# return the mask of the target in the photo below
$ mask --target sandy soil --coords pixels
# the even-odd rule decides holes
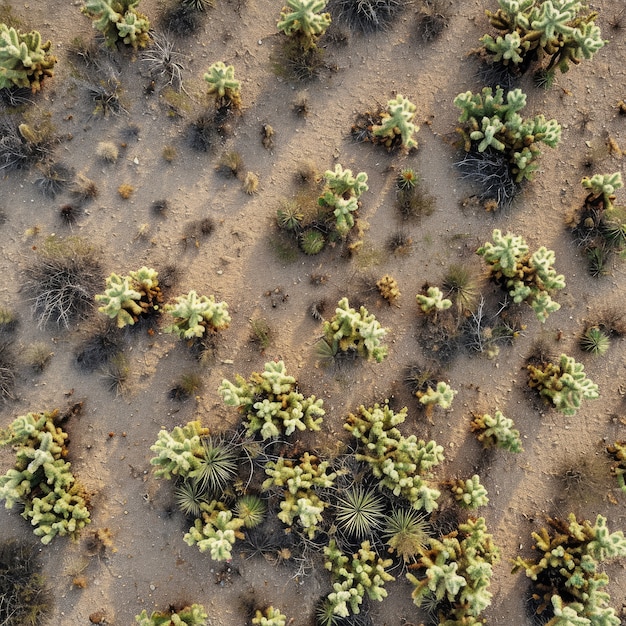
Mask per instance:
[[[626,284],[625,265],[616,260],[608,275],[594,280],[565,226],[566,215],[585,198],[579,183],[591,153],[594,173],[624,172],[623,160],[605,148],[609,136],[626,149],[625,118],[618,115],[615,103],[624,97],[625,31],[610,28],[610,19],[622,9],[618,0],[592,2],[608,44],[595,58],[561,76],[548,93],[522,83],[530,98],[526,112],[555,117],[563,124],[563,140],[556,150],[545,149],[539,173],[506,213],[489,214],[461,203],[472,191],[458,179],[452,142],[458,112],[451,103],[458,92],[482,87],[474,77],[478,61],[466,55],[489,28],[483,11],[495,3],[479,0],[452,3],[449,27],[431,44],[417,36],[418,3],[410,4],[388,32],[349,36],[345,45],[329,43],[326,53],[327,68],[306,84],[289,81],[272,71],[272,55],[281,43],[275,27],[281,3],[236,3],[223,0],[203,17],[198,33],[175,41],[184,58],[185,111],[169,117],[161,82],[148,94],[150,78],[140,55],[114,53],[121,69],[122,101],[129,113],[111,117],[92,115],[93,104],[71,78],[76,72],[66,49],[76,35],[89,39],[93,30],[75,2],[42,1],[14,5],[14,14],[51,40],[60,63],[31,107],[50,114],[58,133],[66,138],[56,149],[55,158],[96,181],[101,192],[71,228],[61,222],[58,209],[70,196],[45,199],[34,185],[37,171],[4,174],[0,201],[7,220],[1,227],[0,302],[18,313],[17,352],[40,340],[55,354],[43,374],[34,374],[21,362],[15,400],[2,406],[0,427],[27,411],[49,410],[82,399],[85,411],[68,425],[74,471],[92,492],[92,528],[110,528],[115,548],[100,558],[85,556],[85,544],[58,539],[41,550],[56,602],[51,623],[72,626],[89,623],[89,615],[102,610],[108,624],[131,624],[140,610],[196,601],[207,606],[211,624],[243,625],[249,606],[278,605],[297,626],[312,624],[315,604],[330,587],[323,569],[303,579],[290,566],[236,556],[230,564],[219,564],[182,542],[187,522],[173,510],[171,484],[153,479],[148,461],[159,430],[199,419],[215,432],[237,422],[238,416],[224,407],[216,390],[221,378],[258,371],[266,360],[283,358],[305,393],[323,397],[327,414],[323,432],[307,444],[329,452],[348,410],[392,396],[397,406],[409,406],[407,431],[435,439],[447,449],[439,480],[479,472],[491,499],[483,513],[503,555],[492,580],[493,604],[484,614],[490,624],[527,624],[525,577],[510,574],[510,560],[531,547],[530,533],[550,515],[607,516],[611,530],[626,527],[625,498],[610,475],[604,444],[624,437],[626,344],[616,340],[605,357],[594,359],[579,351],[577,340],[586,319],[608,304],[623,306]],[[37,329],[19,284],[43,240],[50,234],[83,236],[100,248],[105,272],[126,273],[145,264],[160,269],[172,264],[180,270],[175,294],[193,289],[227,301],[233,319],[211,363],[201,368],[182,343],[167,334],[128,333],[124,350],[130,366],[129,380],[118,395],[109,391],[101,374],[81,372],[74,362],[77,346],[96,327],[98,314],[68,329]],[[430,425],[402,382],[404,367],[428,361],[414,297],[426,280],[436,284],[452,262],[483,269],[474,252],[496,227],[523,235],[531,246],[545,245],[557,252],[556,270],[565,274],[568,288],[557,297],[563,307],[540,326],[529,309],[521,309],[526,332],[495,359],[461,354],[445,366],[445,375],[459,392],[450,412],[437,414]],[[312,160],[322,172],[338,163],[369,175],[369,191],[362,197],[363,250],[351,259],[342,258],[338,248],[284,262],[276,253],[275,214],[281,200],[297,192],[294,174],[303,160]],[[331,307],[343,294],[366,303],[389,332],[389,358],[381,364],[364,364],[338,372],[316,368],[314,346],[322,327],[308,313],[311,304],[325,297]],[[586,403],[575,417],[564,417],[541,404],[526,388],[523,366],[534,342],[539,338],[584,362],[590,378],[600,385],[601,399]],[[242,112],[224,143],[205,153],[193,152],[186,137],[188,125],[208,105],[201,74],[217,59],[233,64],[242,83]],[[348,135],[356,114],[384,103],[397,91],[418,104],[419,150],[409,156],[387,154],[376,146],[354,143]],[[496,407],[513,418],[524,439],[524,453],[515,456],[503,452],[486,456],[468,429],[472,411],[490,412]],[[400,221],[394,208],[394,178],[399,167],[415,167],[435,201],[435,213],[414,224]],[[370,610],[376,625],[418,624],[426,618],[410,602],[410,586],[400,579],[389,586],[389,598]],[[225,178],[214,170],[222,152],[240,151],[246,171],[259,175],[259,194],[246,196],[239,181]],[[181,403],[169,398],[168,391],[184,371],[201,372],[204,383],[196,398]],[[403,295],[393,308],[378,298],[372,284],[386,272],[396,277]],[[626,572],[620,563],[610,565],[612,605],[620,612],[626,605]],[[2,536],[31,537],[30,528],[16,511],[0,510]],[[588,489],[575,495],[565,493],[560,477],[567,468],[579,468],[590,477]],[[263,317],[275,331],[265,352],[250,343],[250,321]],[[94,153],[98,141],[127,142],[116,164],[104,164]],[[197,245],[185,235],[190,221],[212,217],[216,230]],[[388,253],[385,242],[397,231],[413,239],[412,254],[402,257]],[[157,24],[166,2],[143,0],[141,9]],[[268,151],[260,142],[263,123],[275,128],[274,147]],[[163,217],[153,215],[150,204],[165,197],[171,206]],[[305,95],[310,114],[301,118],[293,112],[293,102]],[[124,182],[137,188],[130,200],[121,200],[116,189]],[[161,156],[165,145],[174,146],[178,155],[169,165]],[[130,123],[139,127],[137,139],[122,139]],[[329,276],[323,286],[310,283],[312,272]],[[81,570],[87,587],[78,589],[71,580]],[[1,468],[10,467],[11,451],[3,450]],[[586,128],[579,124],[585,110],[593,114]],[[284,297],[266,295],[278,288]]]

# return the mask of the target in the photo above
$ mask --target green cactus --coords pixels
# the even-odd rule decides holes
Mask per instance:
[[[278,610],[272,606],[268,606],[264,611],[257,609],[255,612],[255,617],[252,618],[252,624],[255,626],[285,626],[287,617]]]
[[[384,587],[385,583],[396,579],[385,570],[392,565],[392,560],[379,558],[372,549],[369,541],[364,541],[356,553],[350,556],[344,555],[333,540],[324,548],[325,562],[325,568],[330,571],[333,591],[328,595],[327,600],[332,608],[332,614],[341,617],[349,617],[360,613],[360,606],[366,597],[372,600],[381,601],[388,595]]]
[[[395,496],[405,498],[416,510],[424,510],[430,513],[438,507],[437,500],[441,493],[429,485],[430,470],[444,460],[443,448],[433,441],[418,440],[414,435],[405,436],[395,427],[405,421],[407,413],[406,407],[396,413],[386,404],[382,405],[376,404],[369,408],[361,405],[356,414],[349,414],[344,426],[358,441],[360,445],[355,456],[357,460],[368,462],[374,476],[380,480],[380,486],[390,490]]]
[[[287,0],[287,6],[283,7],[276,27],[286,35],[295,39],[303,50],[309,50],[316,47],[316,42],[320,36],[324,34],[331,22],[331,15],[326,12],[322,13],[326,5],[326,0]]]
[[[232,549],[237,539],[243,539],[244,535],[240,530],[244,524],[244,520],[233,516],[233,512],[227,509],[223,503],[214,500],[208,504],[204,502],[200,503],[200,508],[202,512],[202,519],[196,519],[194,524],[184,536],[184,541],[190,546],[197,545],[200,552],[209,550],[211,558],[215,561],[230,561],[232,557]]]
[[[537,366],[530,364],[526,367],[529,373],[529,387],[537,389],[541,396],[549,400],[557,410],[565,415],[574,415],[580,407],[584,399],[595,399],[599,398],[598,386],[586,377],[584,366],[565,354],[561,354],[558,364],[549,362],[543,363]]]
[[[472,432],[477,432],[477,439],[482,443],[485,448],[494,447],[502,448],[514,453],[518,453],[522,451],[522,444],[519,431],[514,428],[514,424],[512,420],[504,416],[500,410],[496,410],[494,416],[487,414],[479,415],[475,416],[471,424],[471,428]]]
[[[558,67],[562,73],[568,71],[570,64],[578,65],[583,58],[591,59],[595,53],[605,45],[606,41],[602,39],[599,27],[595,25],[596,13],[580,14],[586,6],[578,0],[498,0],[499,8],[495,13],[487,10],[486,13],[492,26],[501,33],[494,39],[489,33],[480,38],[490,61],[501,64],[523,74],[536,63],[540,68],[543,56],[549,59],[544,71],[549,72]]]
[[[475,509],[487,505],[489,501],[487,491],[481,483],[478,475],[474,475],[468,480],[459,479],[451,482],[450,487],[453,495],[458,504],[465,509]]]
[[[202,443],[202,438],[207,436],[210,431],[206,428],[202,427],[200,421],[190,421],[184,427],[176,426],[171,433],[165,430],[159,431],[157,442],[149,448],[157,455],[150,460],[150,464],[157,467],[154,477],[170,479],[174,476],[187,477],[194,472],[198,471],[201,466],[201,461],[206,453]]]
[[[622,177],[620,172],[616,172],[612,174],[596,174],[591,177],[584,177],[581,181],[582,186],[590,192],[588,201],[592,201],[601,196],[604,210],[610,210],[613,206],[613,200],[615,200],[615,191],[623,187]]]
[[[214,296],[200,296],[193,290],[187,294],[177,297],[173,304],[166,304],[163,309],[174,318],[174,323],[164,328],[164,332],[176,334],[180,339],[191,339],[201,337],[208,331],[215,332],[225,329],[229,326],[231,319],[225,302],[216,303]]]
[[[40,90],[42,82],[45,78],[53,76],[53,68],[57,60],[54,56],[50,55],[51,41],[42,44],[40,32],[36,31],[22,33],[0,22],[0,88],[22,87],[29,88],[34,93]]]
[[[58,411],[42,413],[30,413],[16,418],[0,437],[0,446],[12,445],[16,452],[15,466],[0,478],[0,500],[5,500],[5,507],[10,510],[17,502],[23,505],[22,517],[29,520],[34,528],[34,534],[40,537],[43,544],[48,544],[56,536],[69,536],[75,540],[83,527],[91,522],[84,495],[86,494],[70,470],[71,464],[63,460],[67,453],[65,445],[68,435],[54,424]]]
[[[367,184],[368,176],[366,172],[359,172],[355,177],[350,169],[344,169],[342,165],[337,163],[334,170],[327,170],[324,175],[326,189],[336,196],[358,198],[369,189]]]
[[[427,407],[428,415],[436,405],[445,410],[449,409],[455,396],[458,392],[454,390],[444,381],[439,381],[434,389],[430,385],[424,390],[417,391],[416,394],[421,404]]]
[[[422,555],[415,564],[414,569],[418,574],[408,573],[406,578],[415,586],[412,595],[413,601],[419,608],[428,597],[438,603],[445,600],[446,614],[440,616],[440,623],[452,625],[463,624],[481,624],[483,620],[478,619],[483,610],[490,605],[492,595],[488,589],[493,571],[493,565],[499,561],[499,549],[492,543],[492,536],[488,534],[484,518],[470,519],[465,523],[459,525],[459,529],[439,539],[428,537],[428,547],[422,550]]]
[[[465,151],[469,152],[473,149],[480,153],[490,150],[501,153],[506,160],[512,175],[516,183],[531,179],[538,166],[536,162],[541,153],[539,143],[553,148],[557,146],[561,137],[561,126],[553,119],[547,121],[543,115],[538,115],[531,119],[523,119],[518,112],[526,106],[526,95],[519,89],[513,89],[507,93],[505,102],[503,89],[498,86],[495,91],[486,86],[478,95],[469,91],[458,95],[454,101],[455,106],[461,110],[459,121],[463,125],[458,129],[463,138]]]
[[[381,114],[381,124],[372,126],[372,133],[376,142],[381,143],[390,151],[395,149],[400,146],[406,150],[413,148],[417,148],[418,145],[413,136],[420,128],[413,123],[416,110],[416,105],[399,93],[396,98],[388,101],[386,111]]]
[[[266,363],[262,374],[253,372],[249,381],[238,375],[234,384],[224,378],[218,390],[225,404],[236,407],[245,416],[248,436],[259,433],[263,440],[291,434],[296,430],[306,430],[319,431],[324,416],[323,401],[312,396],[306,398],[298,391],[295,378],[287,374],[284,361]]]
[[[543,247],[530,255],[528,246],[522,237],[508,233],[504,236],[499,229],[494,229],[492,236],[493,242],[487,242],[477,249],[477,254],[483,257],[488,264],[491,278],[509,293],[515,303],[526,301],[534,311],[539,322],[545,322],[549,314],[559,309],[560,305],[552,300],[549,292],[565,288],[564,276],[557,274],[552,265],[555,260],[554,252]]]
[[[334,171],[328,170],[324,173],[325,185],[323,191],[318,200],[318,204],[324,211],[333,209],[334,223],[329,223],[329,228],[333,229],[340,237],[345,238],[355,224],[354,215],[359,207],[359,197],[368,190],[367,180],[369,176],[364,172],[359,172],[355,177],[350,169],[344,169],[340,164],[336,164]]]
[[[427,314],[433,313],[435,314],[439,311],[448,310],[452,305],[451,300],[443,297],[443,294],[439,288],[435,286],[429,286],[427,289],[426,294],[420,294],[416,295],[416,300],[422,311]]]
[[[131,45],[135,50],[146,47],[151,41],[149,35],[150,23],[146,16],[136,10],[140,0],[86,0],[81,12],[93,20],[93,27],[104,34],[106,45],[114,49],[118,41],[122,41],[125,45]]]
[[[594,524],[586,520],[579,522],[573,513],[566,519],[547,519],[552,532],[543,527],[539,532],[532,533],[538,555],[536,559],[524,559],[518,556],[514,562],[513,573],[522,569],[533,582],[534,595],[540,602],[536,612],[541,613],[549,604],[555,609],[556,623],[565,624],[600,624],[608,626],[619,626],[620,620],[608,603],[611,597],[602,589],[610,583],[607,574],[598,570],[601,562],[626,556],[626,539],[621,531],[609,533],[605,517],[598,515]]]
[[[322,341],[326,343],[333,356],[342,353],[352,352],[368,360],[373,359],[377,362],[381,362],[387,355],[387,348],[381,342],[387,332],[376,319],[374,315],[370,314],[365,307],[361,306],[358,312],[350,307],[348,299],[343,297],[338,303],[334,316],[329,321],[324,321],[323,328],[324,337]]]
[[[140,615],[135,616],[135,622],[140,626],[204,626],[207,624],[208,616],[203,606],[198,604],[193,604],[175,612],[173,609],[163,612],[153,612],[149,617],[145,608]]]
[[[158,273],[154,270],[144,266],[138,270],[129,272],[129,276],[122,276],[112,273],[106,280],[105,294],[96,294],[95,301],[103,303],[98,310],[117,322],[119,328],[135,324],[142,317],[158,311],[162,298],[161,292],[158,282]]]
[[[219,107],[224,106],[232,106],[238,109],[241,103],[240,90],[241,83],[234,78],[234,66],[230,65],[226,66],[223,62],[219,61],[214,63],[209,67],[208,72],[203,75],[204,80],[209,84],[208,93],[214,95],[216,103]]]
[[[615,461],[611,467],[611,474],[617,477],[618,484],[621,490],[626,493],[626,441],[616,441],[614,444],[607,446],[607,452],[612,456]]]
[[[287,526],[292,527],[293,523],[297,519],[309,538],[313,539],[317,532],[319,524],[322,520],[322,511],[329,506],[315,493],[314,488],[331,488],[337,475],[333,472],[327,473],[329,461],[320,462],[317,457],[307,452],[298,460],[279,458],[276,462],[271,461],[266,464],[265,471],[268,476],[261,488],[267,490],[277,487],[283,487],[283,499],[280,504],[281,511],[277,517]]]

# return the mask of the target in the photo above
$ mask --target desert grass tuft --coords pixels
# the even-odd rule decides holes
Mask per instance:
[[[54,198],[68,186],[74,175],[73,170],[69,167],[61,163],[49,163],[42,167],[42,175],[35,180],[35,184],[41,193],[48,198]]]
[[[98,196],[99,191],[96,183],[92,180],[82,173],[78,173],[74,182],[71,187],[71,192],[73,196],[82,201],[90,200]]]
[[[339,530],[344,533],[350,538],[360,541],[372,536],[376,531],[380,530],[385,522],[385,511],[387,504],[384,498],[377,490],[357,485],[342,492],[338,497],[335,506],[335,522]]]
[[[403,560],[405,564],[416,559],[424,548],[428,539],[430,527],[428,522],[424,515],[413,509],[396,508],[389,515],[386,520],[383,532],[386,538],[386,542],[389,547],[389,551],[394,553]]]
[[[135,191],[134,187],[128,183],[122,183],[118,188],[118,192],[119,196],[123,199],[129,199]]]
[[[96,153],[99,158],[103,161],[107,163],[114,163],[118,160],[119,154],[119,150],[117,145],[112,142],[108,141],[102,141],[97,144],[96,149]]]
[[[205,494],[201,489],[196,481],[192,480],[184,480],[177,484],[174,493],[174,498],[177,506],[186,517],[195,518],[200,518],[202,510],[200,505],[203,503],[208,504],[207,498]]]
[[[15,399],[14,390],[17,378],[17,365],[14,353],[10,343],[0,343],[0,400],[6,401]]]
[[[250,341],[255,345],[263,352],[271,345],[274,337],[274,331],[265,318],[254,318],[250,320]]]
[[[247,172],[243,179],[242,186],[245,193],[249,195],[253,195],[258,193],[259,184],[259,180],[258,175],[253,172]]]
[[[402,0],[328,0],[328,9],[332,16],[339,21],[344,23],[351,28],[365,33],[369,33],[388,29],[393,21],[407,4]]]
[[[244,521],[244,526],[249,529],[259,526],[264,520],[267,510],[267,506],[264,500],[259,496],[255,494],[247,494],[240,497],[234,505],[234,512],[236,516]]]
[[[118,329],[111,322],[107,320],[85,339],[78,347],[75,352],[74,357],[76,366],[81,370],[88,372],[92,372],[101,368],[107,364],[111,359],[121,351],[121,340]]]
[[[170,390],[169,395],[170,398],[175,400],[182,401],[186,400],[197,394],[203,387],[203,382],[201,376],[194,372],[187,372],[182,374],[175,384]]]
[[[41,373],[48,365],[54,353],[46,342],[40,341],[39,342],[35,342],[27,346],[23,353],[24,363],[35,372]]]
[[[237,476],[239,456],[237,446],[233,442],[221,437],[206,437],[202,439],[203,453],[200,461],[200,465],[194,478],[203,492],[208,493],[212,497],[221,497],[227,487],[229,482]]]
[[[604,330],[597,326],[591,326],[585,330],[579,341],[580,348],[584,351],[592,354],[595,356],[602,356],[607,352],[610,346],[610,335]]]
[[[102,372],[102,377],[109,391],[114,392],[116,396],[123,394],[126,389],[127,384],[130,373],[130,366],[127,358],[122,352],[118,352],[110,358],[106,364]]]

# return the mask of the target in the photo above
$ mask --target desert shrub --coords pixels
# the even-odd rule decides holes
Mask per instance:
[[[32,310],[39,326],[43,327],[51,323],[59,327],[68,328],[73,321],[83,319],[90,313],[94,305],[94,296],[102,280],[103,272],[96,250],[82,239],[75,237],[60,238],[52,235],[37,249],[36,258],[24,271],[24,290],[31,303]]]
[[[42,626],[47,623],[52,606],[52,594],[44,577],[41,573],[41,567],[35,546],[13,540],[4,539],[0,545],[0,624],[8,626]]]

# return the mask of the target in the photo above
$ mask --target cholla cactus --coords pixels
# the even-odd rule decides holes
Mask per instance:
[[[388,151],[394,150],[400,146],[405,149],[417,148],[417,141],[412,137],[420,128],[413,123],[416,110],[416,105],[402,95],[398,94],[395,99],[389,100],[387,104],[387,110],[381,114],[381,124],[372,126],[372,133],[376,142],[381,143],[386,147]]]
[[[312,396],[306,398],[298,391],[295,378],[287,374],[284,361],[266,363],[262,374],[253,372],[248,382],[237,374],[235,384],[225,379],[220,384],[219,391],[226,405],[237,407],[247,420],[247,431],[248,437],[259,432],[263,440],[291,434],[296,430],[319,430],[324,417],[323,401]]]
[[[386,274],[376,282],[376,286],[382,298],[384,298],[389,304],[393,304],[401,294],[398,284],[395,278],[388,274]]]
[[[361,306],[358,312],[350,306],[347,298],[342,298],[338,303],[334,317],[323,323],[324,341],[333,356],[343,353],[352,352],[367,359],[373,359],[377,362],[381,362],[387,355],[387,348],[381,342],[387,332],[380,324],[374,315],[370,314],[365,307]]]
[[[197,545],[200,552],[210,551],[211,558],[215,561],[230,561],[232,557],[232,549],[237,539],[243,539],[244,535],[240,530],[244,524],[244,520],[233,516],[233,512],[229,510],[220,502],[214,500],[208,504],[204,502],[200,503],[200,508],[202,512],[202,519],[196,519],[194,524],[184,536],[184,540],[189,546]]]
[[[173,333],[182,339],[190,339],[202,337],[206,331],[215,332],[227,328],[231,320],[227,310],[228,306],[225,302],[216,303],[214,296],[200,296],[193,290],[187,294],[177,297],[174,304],[166,304],[163,309],[174,318],[174,323],[164,328],[164,332]]]
[[[334,539],[324,549],[324,554],[326,558],[325,566],[331,573],[333,591],[329,594],[327,599],[334,615],[341,617],[347,617],[360,613],[360,606],[366,596],[371,600],[381,601],[388,595],[384,587],[385,583],[396,579],[385,570],[393,564],[391,559],[381,559],[371,548],[369,541],[363,541],[358,551],[350,556],[344,555],[337,546]]]
[[[359,197],[368,190],[367,180],[369,176],[364,172],[359,172],[355,177],[350,169],[344,169],[340,164],[336,164],[334,171],[328,170],[324,173],[325,185],[324,189],[318,200],[318,205],[324,209],[332,209],[335,220],[334,227],[340,237],[345,237],[355,224],[354,215],[359,207]]]
[[[204,626],[207,624],[208,616],[203,606],[198,604],[194,604],[177,611],[170,610],[165,612],[153,612],[149,617],[145,608],[141,614],[135,617],[135,622],[140,626]]]
[[[439,288],[435,286],[431,286],[427,288],[426,294],[420,294],[416,295],[416,300],[422,311],[427,314],[432,313],[436,315],[437,312],[449,309],[452,305],[451,300],[443,297],[443,294]]]
[[[578,522],[574,514],[570,514],[566,520],[548,519],[552,532],[544,528],[532,533],[538,555],[536,559],[516,558],[513,572],[522,569],[533,582],[536,597],[540,602],[536,612],[540,613],[550,604],[561,617],[568,617],[567,624],[600,624],[608,626],[617,626],[621,623],[613,608],[609,607],[610,595],[602,589],[610,583],[606,573],[599,571],[600,562],[626,556],[626,539],[621,531],[610,533],[604,517],[598,515],[594,524],[586,520]]]
[[[584,177],[581,181],[582,186],[590,192],[587,201],[594,204],[597,199],[602,199],[602,208],[609,211],[613,206],[613,200],[615,200],[615,191],[623,187],[622,177],[620,172],[616,172],[612,174],[596,174],[591,177]]]
[[[10,510],[17,501],[23,505],[22,517],[29,520],[34,528],[34,534],[40,537],[43,544],[48,544],[57,535],[76,538],[83,527],[90,522],[90,515],[84,497],[84,491],[70,470],[71,464],[63,460],[68,453],[64,443],[69,436],[54,424],[58,411],[46,413],[32,413],[16,418],[0,438],[0,446],[10,445],[16,450],[16,460],[13,468],[0,478],[0,500],[5,500],[5,507]]]
[[[333,486],[336,476],[335,472],[327,473],[329,461],[320,462],[316,456],[306,453],[297,461],[290,459],[279,458],[276,462],[271,461],[266,464],[265,471],[268,476],[262,486],[263,490],[268,490],[274,487],[283,487],[283,500],[280,504],[281,511],[278,515],[279,519],[290,528],[297,518],[310,539],[314,538],[317,532],[318,525],[322,520],[321,514],[328,504],[319,498],[313,489],[318,488],[329,488]]]
[[[252,618],[252,624],[256,626],[285,626],[287,617],[277,609],[272,606],[268,606],[264,611],[257,609],[254,618]]]
[[[28,33],[21,33],[13,27],[9,27],[5,24],[0,23],[0,88],[23,87],[30,88],[33,93],[38,92],[45,77],[52,77],[53,69],[57,59],[48,53],[52,42],[48,41],[42,44],[40,32],[32,31]]]
[[[218,106],[226,106],[231,105],[235,108],[239,108],[241,103],[240,90],[241,83],[234,78],[234,66],[230,65],[226,66],[223,62],[219,61],[214,63],[209,67],[208,72],[204,74],[203,78],[209,85],[208,93],[214,95]]]
[[[515,303],[528,302],[540,322],[545,322],[549,314],[559,309],[560,305],[551,299],[549,292],[565,288],[565,281],[563,275],[558,275],[552,266],[555,260],[554,252],[542,247],[531,255],[528,246],[522,237],[508,233],[504,236],[499,229],[494,229],[492,236],[493,242],[487,242],[477,250],[477,254],[481,255],[489,265],[490,277],[507,291]]]
[[[287,0],[287,5],[281,11],[280,19],[277,23],[277,28],[288,36],[294,38],[305,51],[316,47],[316,42],[319,37],[324,34],[331,22],[331,15],[326,12],[322,13],[326,5],[326,0]]]
[[[414,566],[417,574],[407,573],[407,578],[415,587],[412,594],[413,602],[419,607],[428,598],[432,598],[437,602],[447,600],[450,604],[445,616],[441,616],[441,623],[452,624],[474,624],[483,623],[478,618],[484,609],[490,605],[492,595],[488,589],[493,571],[493,566],[499,559],[499,550],[492,542],[492,536],[488,534],[484,518],[470,519],[464,524],[460,524],[458,533],[454,532],[439,539],[428,538],[428,547]]]
[[[544,56],[550,59],[545,71],[550,73],[556,66],[563,72],[567,72],[570,63],[577,65],[583,58],[590,59],[606,42],[602,39],[599,27],[595,25],[596,12],[580,15],[585,6],[580,0],[498,0],[499,8],[495,13],[486,12],[491,24],[501,33],[495,39],[490,35],[485,35],[480,39],[491,59],[505,66],[512,67],[523,73]]]
[[[176,426],[171,433],[165,430],[159,431],[158,438],[155,444],[149,449],[158,454],[150,460],[150,464],[157,467],[154,477],[170,479],[174,476],[186,477],[198,470],[205,455],[205,450],[202,443],[202,438],[208,436],[209,429],[202,427],[200,421],[190,421],[184,427]]]
[[[344,426],[360,443],[355,459],[369,463],[375,477],[380,480],[380,486],[390,490],[396,496],[404,498],[417,510],[424,510],[430,513],[438,507],[437,501],[441,492],[428,484],[431,469],[443,461],[443,448],[434,441],[425,442],[412,435],[406,437],[395,427],[405,421],[408,409],[404,408],[396,414],[387,404],[381,406],[376,404],[372,407],[360,406],[356,414],[349,414]]]
[[[480,483],[480,479],[478,475],[474,475],[469,479],[464,480],[460,479],[451,482],[450,487],[453,495],[458,504],[465,509],[475,509],[487,505],[489,501],[485,487]]]
[[[420,403],[426,407],[427,416],[430,418],[433,410],[436,405],[445,410],[449,409],[455,396],[458,392],[454,390],[444,381],[439,381],[434,389],[429,386],[424,390],[417,391],[416,394]]]
[[[146,316],[159,310],[159,306],[162,301],[161,291],[158,282],[158,273],[154,270],[144,266],[138,270],[129,272],[129,276],[122,276],[112,273],[106,280],[106,289],[104,294],[96,294],[95,301],[103,303],[98,310],[117,322],[119,328],[135,324],[141,316]]]
[[[621,490],[626,494],[626,441],[617,441],[612,445],[607,446],[607,452],[612,456],[615,461],[611,467],[611,474],[617,477],[618,484]]]
[[[504,416],[500,410],[496,410],[494,416],[486,414],[475,416],[471,424],[471,428],[472,432],[477,432],[477,439],[482,443],[485,448],[494,447],[502,448],[512,452],[518,453],[522,451],[522,444],[519,431],[514,428],[514,424],[512,420]]]
[[[81,12],[93,20],[93,26],[103,34],[108,47],[113,48],[121,40],[124,44],[131,45],[134,49],[143,48],[150,43],[149,31],[150,23],[146,16],[136,10],[140,0],[86,0]]]
[[[599,398],[598,386],[586,377],[584,366],[565,354],[561,354],[558,364],[548,362],[537,366],[530,364],[526,367],[529,373],[529,387],[538,390],[541,396],[549,400],[557,410],[565,415],[574,415],[580,407],[583,399],[595,399]]]
[[[453,102],[462,112],[458,120],[463,124],[459,130],[463,136],[466,153],[473,149],[481,153],[490,150],[504,155],[516,183],[532,179],[533,174],[538,168],[536,161],[541,154],[539,144],[543,144],[555,148],[561,137],[561,126],[553,119],[547,121],[543,115],[538,115],[531,119],[523,119],[519,113],[526,105],[526,95],[519,89],[513,89],[507,93],[505,103],[504,90],[498,86],[495,91],[486,86],[478,95],[469,91],[459,94]]]

